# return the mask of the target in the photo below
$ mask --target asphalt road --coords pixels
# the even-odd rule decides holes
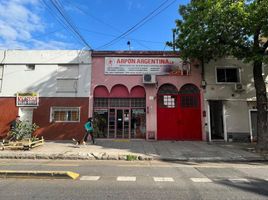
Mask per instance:
[[[268,199],[268,167],[267,163],[251,163],[247,164],[239,163],[234,164],[230,163],[195,163],[187,162],[175,163],[151,161],[142,162],[112,161],[79,161],[23,160],[0,160],[0,170],[65,170],[77,172],[81,176],[76,180],[66,180],[52,179],[48,180],[40,179],[0,179],[0,200],[16,199],[23,200],[38,199],[42,200],[46,199],[69,200],[77,199],[81,200],[86,199],[132,200],[141,199],[155,200],[162,199],[167,200],[184,199],[242,199]]]

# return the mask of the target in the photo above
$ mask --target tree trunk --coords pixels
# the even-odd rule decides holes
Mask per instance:
[[[267,100],[266,87],[265,82],[262,75],[262,62],[260,61],[254,61],[254,66],[253,70],[254,78],[254,82],[256,91],[257,107],[257,150],[260,151],[268,151],[268,144],[267,119]]]

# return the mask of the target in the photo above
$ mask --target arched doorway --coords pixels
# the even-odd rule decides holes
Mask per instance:
[[[195,85],[191,84],[187,84],[183,86],[182,86],[179,92],[179,96],[180,104],[179,108],[180,126],[180,131],[183,139],[186,140],[202,140],[201,118],[201,112],[200,95],[200,91]]]
[[[181,87],[179,93],[175,86],[170,84],[165,84],[160,87],[158,91],[157,100],[157,136],[159,140],[202,140],[201,127],[201,116],[200,95],[200,91],[195,85],[191,84],[187,84]]]
[[[157,98],[157,136],[158,140],[175,140],[179,139],[178,114],[178,91],[176,87],[174,85],[170,84],[164,84],[159,88]]]

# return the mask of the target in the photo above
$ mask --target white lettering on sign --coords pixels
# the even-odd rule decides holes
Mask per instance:
[[[34,106],[34,107],[38,106],[39,101],[39,97],[38,97],[37,93],[17,93],[16,104],[18,106],[22,106],[20,107],[27,106]]]
[[[166,75],[190,75],[190,63],[185,61],[183,61],[179,58],[149,58],[121,57],[106,57],[105,60],[105,74],[118,75],[139,75],[149,73],[147,74]]]

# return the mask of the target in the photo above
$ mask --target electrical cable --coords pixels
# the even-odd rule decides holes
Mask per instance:
[[[174,0],[167,6],[163,9],[159,11],[162,7],[170,1],[171,0],[166,0],[160,4],[156,9],[151,12],[141,20],[129,29],[114,39],[109,42],[105,44],[100,47],[96,48],[97,49],[101,49],[105,47],[109,46],[113,44],[119,40],[123,37],[131,33],[139,28],[152,18],[157,15],[161,13],[162,11],[166,9],[176,1],[177,0]],[[158,13],[156,14],[154,13],[158,11]]]
[[[55,17],[55,18],[63,27],[65,29],[69,32],[73,34],[72,35],[79,43],[85,45],[80,41],[79,37],[78,39],[77,37],[68,26],[54,11],[45,0],[41,0],[42,2],[51,14],[51,15]]]
[[[85,45],[91,50],[92,50],[91,46],[88,43],[80,33],[78,29],[76,27],[72,22],[70,17],[69,17],[65,11],[65,10],[61,3],[57,0],[50,0],[50,1],[54,7],[59,13],[63,18],[66,23],[68,24],[71,29]]]

